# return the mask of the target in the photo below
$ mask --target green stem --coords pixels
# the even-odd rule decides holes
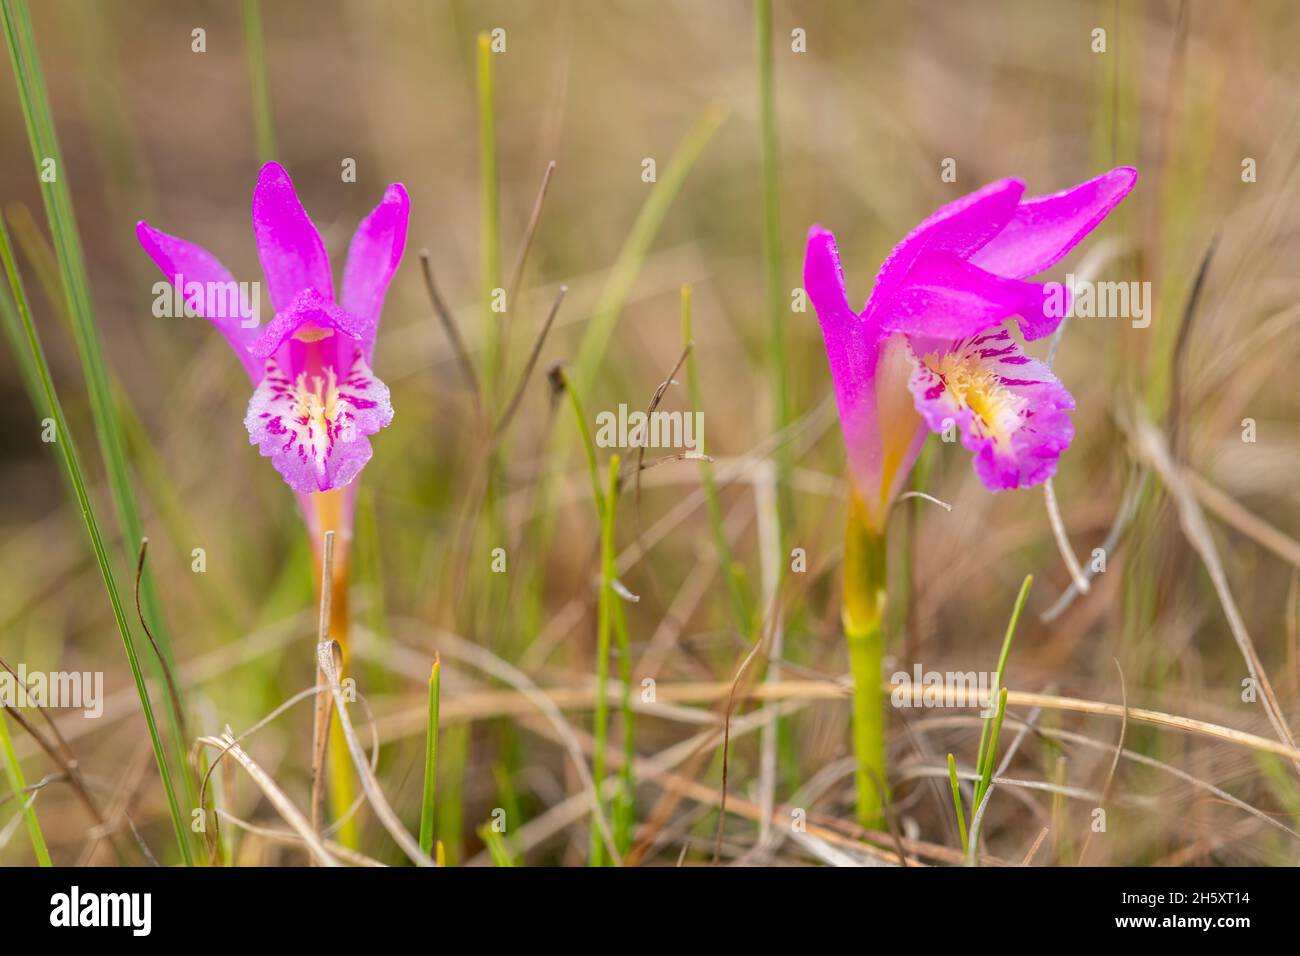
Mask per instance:
[[[618,494],[619,456],[614,454],[609,461],[608,494],[598,502],[601,520],[601,586],[598,598],[597,631],[596,692],[593,726],[593,777],[599,787],[605,776],[606,768],[606,747],[608,731],[608,693],[610,636],[613,613],[612,603],[616,596],[612,587],[614,560],[614,504]],[[605,866],[604,846],[597,813],[591,813],[591,823],[589,861],[591,866]]]
[[[35,795],[27,793],[25,780],[4,717],[0,714],[0,749],[3,753],[6,773],[16,802],[24,816],[29,835],[39,866],[50,867],[52,864],[39,822],[33,807],[29,802]]]
[[[883,809],[889,797],[886,755],[884,707],[882,677],[885,637],[882,626],[886,583],[886,544],[883,532],[871,527],[863,502],[854,495],[846,528],[842,620],[847,642],[853,687],[852,710],[853,745],[856,764],[857,816],[862,827],[878,828],[883,822]]]
[[[634,824],[635,794],[635,721],[632,705],[632,677],[630,640],[624,611],[621,600],[617,595],[611,594],[613,629],[617,640],[621,689],[620,714],[623,738],[623,764],[620,775],[620,788],[613,807],[613,835],[615,846],[620,855],[626,856],[631,849]],[[611,547],[610,562],[606,575],[610,583],[615,579],[614,556]]]
[[[953,798],[958,825],[960,838],[964,854],[968,851],[969,845],[963,803],[954,755],[949,752],[948,757],[948,770],[950,786]]]
[[[495,290],[501,288],[498,175],[494,125],[494,97],[491,40],[487,31],[478,35],[477,52],[477,87],[479,122],[479,157],[480,161],[483,306],[485,323],[483,369],[484,400],[489,422],[494,420],[497,375],[499,370],[501,318],[492,308]],[[512,308],[514,303],[506,302],[506,310]]]
[[[263,163],[274,161],[278,153],[275,131],[260,6],[259,0],[244,0],[243,7],[246,49],[249,63],[255,130],[259,161]]]
[[[786,369],[789,359],[785,345],[785,320],[787,312],[781,278],[780,224],[778,194],[777,151],[771,18],[771,0],[755,0],[756,37],[759,90],[760,149],[763,214],[763,255],[769,311],[769,362],[773,393],[773,433],[782,431],[788,425],[789,403]],[[778,550],[784,553],[784,543],[793,509],[790,492],[791,450],[788,441],[777,445],[775,454],[777,477]]]
[[[424,854],[432,854],[435,813],[435,802],[437,771],[437,751],[440,701],[440,659],[435,655],[428,684],[428,693],[425,771],[419,842]]]
[[[26,293],[18,273],[7,231],[0,219],[0,253],[32,359],[40,379],[46,407],[55,422],[57,445],[77,500],[104,583],[136,687],[167,800],[175,834],[185,865],[194,865],[188,831],[184,824],[145,680],[127,621],[125,608],[117,588],[107,550],[87,490],[73,439],[56,392],[49,366],[32,320]]]

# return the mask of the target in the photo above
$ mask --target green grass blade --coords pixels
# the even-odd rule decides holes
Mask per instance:
[[[1006,707],[1007,689],[1003,687],[999,693],[998,706],[992,722],[992,727],[987,750],[983,755],[979,773],[980,777],[976,785],[973,803],[973,812],[977,812],[980,805],[989,789],[996,760],[997,747]]]
[[[1019,619],[1033,581],[1032,575],[1027,575],[1018,594],[1000,651],[996,672],[995,687],[1002,688],[1004,675],[1013,639]],[[976,763],[977,771],[983,767],[986,747],[991,720],[986,718],[981,729],[981,735]]]
[[[243,0],[243,17],[246,48],[249,64],[255,132],[259,161],[264,164],[277,159],[278,153],[263,31],[260,4],[259,0]]]
[[[16,308],[6,288],[0,287],[0,322],[3,326],[6,339],[18,365],[24,388],[33,405],[43,417],[46,413],[45,398],[41,387],[39,374],[24,341],[24,335]]]
[[[596,695],[593,723],[593,778],[599,788],[606,775],[606,747],[608,731],[608,705],[607,688],[609,673],[610,636],[612,617],[612,602],[618,599],[613,589],[612,569],[614,565],[614,504],[618,493],[619,455],[611,455],[608,468],[608,495],[602,500],[598,500],[601,524],[600,544],[602,575],[598,601],[597,628]],[[590,849],[590,866],[603,866],[607,862],[597,817],[594,812],[591,817]]]
[[[440,698],[440,659],[435,655],[428,684],[427,727],[426,735],[425,770],[419,843],[423,853],[432,854],[433,841],[437,771],[437,750]]]
[[[494,96],[491,41],[488,32],[478,34],[477,49],[477,90],[479,121],[479,146],[481,205],[482,304],[484,319],[483,385],[485,406],[490,422],[495,415],[496,383],[501,361],[501,314],[494,312],[492,306],[495,292],[501,285],[498,170],[495,141]],[[516,303],[506,302],[507,311],[513,308]]]
[[[763,256],[769,315],[769,371],[772,387],[773,434],[781,432],[789,423],[789,399],[786,367],[789,360],[785,345],[785,326],[788,309],[781,279],[781,256],[777,151],[771,15],[771,0],[755,0],[756,42],[758,63],[760,151],[763,211]],[[777,489],[777,548],[779,553],[785,554],[785,543],[794,509],[790,491],[791,453],[790,442],[780,442],[775,451]],[[776,565],[784,569],[784,561]]]
[[[6,773],[16,803],[21,809],[39,866],[51,867],[51,861],[41,828],[33,807],[29,801],[32,795],[26,793],[26,782],[4,717],[0,713],[0,750],[3,754]]]
[[[40,378],[46,406],[55,421],[58,447],[86,526],[138,692],[181,854],[187,866],[193,864],[188,828],[184,825],[144,677],[141,669],[121,598],[116,585],[110,561],[85,484],[74,442],[58,399],[48,364],[33,322],[6,228],[0,219],[0,254],[27,341],[28,349]],[[10,23],[6,4],[6,27]]]
[[[99,331],[93,316],[88,276],[45,83],[38,56],[26,0],[3,0],[0,5],[6,40],[59,269],[64,296],[73,322],[74,338],[85,378],[100,451],[105,465],[113,505],[129,563],[134,561],[134,550],[144,533],[126,459],[123,430],[118,414]],[[163,657],[174,666],[170,642],[153,574],[146,572],[142,581],[142,607],[152,624]],[[186,761],[187,743],[169,710],[167,722],[189,804],[197,807],[197,792]],[[155,675],[159,681],[164,680],[164,665],[150,657]],[[193,857],[188,841],[183,852],[187,863]]]
[[[501,834],[489,824],[484,824],[479,828],[478,833],[490,855],[496,867],[512,867],[516,865],[509,851]]]
[[[949,752],[948,757],[948,774],[963,851],[963,854],[967,853],[969,848],[968,835],[960,787],[954,755]]]

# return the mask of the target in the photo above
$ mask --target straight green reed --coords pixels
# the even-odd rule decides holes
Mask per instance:
[[[634,743],[631,698],[630,646],[620,597],[615,590],[616,571],[614,537],[616,506],[619,489],[620,458],[613,454],[609,460],[607,492],[602,490],[595,447],[581,401],[572,383],[561,369],[559,374],[580,434],[600,526],[601,583],[597,607],[596,694],[593,711],[593,777],[599,790],[606,774],[606,746],[608,735],[608,685],[611,630],[616,630],[621,655],[622,703],[625,755],[619,800],[615,805],[614,834],[615,847],[621,854],[631,843]],[[592,813],[588,865],[601,866],[609,863],[596,814]]]
[[[759,121],[763,216],[763,256],[769,315],[768,348],[772,393],[773,433],[781,432],[789,424],[789,394],[786,368],[789,360],[785,347],[785,329],[787,309],[782,285],[778,175],[771,17],[771,0],[755,0],[756,41],[759,90]],[[776,449],[775,457],[777,476],[777,551],[784,555],[786,538],[794,511],[790,485],[791,449],[789,442],[781,442]],[[778,562],[777,567],[784,568],[784,562]]]
[[[422,852],[432,855],[435,814],[435,802],[437,771],[437,754],[440,696],[440,658],[435,655],[428,684],[428,691],[425,769],[419,842]]]
[[[28,303],[4,223],[0,219],[0,253],[26,339],[28,351],[40,379],[46,408],[54,420],[58,447],[86,526],[137,689],[179,847],[186,866],[194,863],[187,829],[184,824],[146,685],[108,555],[86,486],[71,432],[68,427],[38,335],[32,320]],[[11,24],[9,3],[5,3],[6,27]]]
[[[635,728],[632,704],[632,658],[630,641],[622,598],[614,592],[613,586],[616,579],[615,555],[613,545],[613,527],[616,508],[618,488],[614,481],[606,506],[609,517],[611,546],[606,564],[602,572],[604,581],[608,582],[612,612],[612,623],[619,653],[620,705],[623,751],[623,764],[620,775],[620,784],[612,809],[612,833],[615,846],[621,856],[626,856],[632,845],[635,803]]]
[[[266,163],[275,160],[278,155],[262,22],[260,0],[243,0],[243,16],[246,50],[248,56],[255,132],[259,162]]]
[[[8,50],[58,263],[65,297],[73,322],[75,342],[85,378],[99,446],[105,465],[111,496],[129,561],[134,558],[134,547],[144,534],[126,460],[122,427],[119,421],[99,332],[94,320],[87,272],[66,177],[26,0],[4,0],[0,5]],[[141,584],[141,608],[150,621],[163,658],[174,664],[169,637],[153,575],[146,569]],[[178,767],[190,806],[197,806],[197,792],[186,761],[187,747],[180,728],[168,708],[168,727],[178,758]],[[184,861],[191,863],[192,853],[185,830],[181,831]],[[164,671],[163,661],[153,661],[155,676],[162,683]],[[172,783],[165,770],[165,764],[160,764],[170,795]]]
[[[477,42],[477,93],[479,120],[479,148],[481,203],[481,260],[482,302],[484,322],[483,395],[489,422],[494,420],[497,376],[500,370],[501,356],[501,314],[494,312],[492,308],[497,289],[501,288],[499,201],[498,169],[495,139],[494,94],[491,41],[488,32],[480,32]],[[515,303],[506,302],[506,310],[514,309]]]
[[[708,511],[722,576],[725,584],[735,625],[739,633],[746,637],[751,635],[753,624],[750,598],[736,572],[735,560],[725,532],[724,519],[711,460],[700,460],[699,465],[702,482],[705,490]],[[691,409],[700,410],[702,403],[693,339],[692,288],[684,284],[681,291],[681,318],[684,347],[687,351],[686,366],[687,383]]]
[[[32,803],[36,793],[27,793],[25,779],[15,751],[5,718],[0,713],[0,751],[3,755],[6,774],[9,781],[15,803],[21,808],[32,845],[39,865],[43,867],[51,867],[51,861],[41,828]]]
[[[614,503],[618,494],[619,455],[612,455],[609,460],[608,473],[608,494],[596,501],[600,516],[601,585],[598,600],[597,630],[596,697],[594,717],[593,776],[599,788],[606,771],[606,746],[608,731],[608,710],[607,687],[609,672],[610,636],[614,602],[618,599],[613,590],[614,540]],[[593,812],[591,819],[590,850],[590,866],[601,866],[607,863],[600,831]]]

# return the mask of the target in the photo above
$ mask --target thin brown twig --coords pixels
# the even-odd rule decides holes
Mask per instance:
[[[1182,468],[1175,463],[1161,435],[1149,421],[1142,420],[1133,425],[1132,430],[1139,453],[1155,468],[1177,505],[1181,525],[1185,536],[1200,556],[1213,585],[1231,632],[1250,674],[1259,689],[1266,714],[1280,740],[1295,750],[1295,741],[1267,674],[1231,592],[1225,571],[1204,516]],[[1295,768],[1300,772],[1300,761],[1294,761]]]
[[[505,432],[521,403],[529,380],[538,360],[545,341],[551,329],[561,304],[568,290],[568,286],[562,284],[530,353],[516,389],[505,410],[493,431],[493,439],[499,438]]]
[[[423,248],[420,252],[421,265],[427,292],[434,310],[455,353],[471,391],[476,409],[481,418],[484,409],[482,391],[476,370],[454,319],[436,285],[429,250]]]
[[[135,582],[134,597],[138,618],[159,662],[167,685],[172,712],[183,739],[188,739],[185,719],[179,704],[180,696],[172,671],[168,662],[150,629],[141,608],[140,590],[148,543],[148,537],[141,537]]]
[[[532,246],[539,223],[544,202],[557,164],[553,160],[548,163],[525,230],[521,245],[516,257],[507,289],[507,316],[512,310],[522,277],[528,254]]]
[[[75,763],[76,758],[69,744],[46,707],[38,702],[35,707],[52,732],[68,762]],[[0,667],[12,675],[15,680],[19,680],[18,672],[6,661],[4,657],[0,655]],[[47,743],[43,743],[38,735],[31,734],[48,754],[51,749]],[[13,711],[16,716],[18,711]],[[27,688],[30,690],[30,683]]]
[[[754,659],[766,645],[771,630],[765,629],[761,640],[755,642],[741,663],[731,683],[725,708],[722,747],[722,775],[719,805],[719,816],[715,839],[713,862],[716,866],[720,859],[726,814],[728,789],[729,752],[731,715],[734,707],[736,691],[743,676]]]
[[[333,640],[317,645],[317,664],[325,674],[334,699],[341,730],[364,791],[375,814],[389,834],[412,862],[419,867],[433,867],[434,862],[421,848],[417,839],[405,828],[385,797],[373,770],[367,760],[352,726],[340,685],[342,656],[339,644]]]
[[[1040,847],[1050,831],[1048,827],[1043,826],[1026,853],[1020,865],[1023,867],[1029,866]]]
[[[1215,232],[1200,262],[1178,330],[1171,361],[1171,394],[1167,420],[1170,450],[1174,460],[1181,463],[1185,458],[1184,424],[1182,410],[1186,400],[1184,385],[1185,370],[1191,337],[1209,268],[1217,248],[1221,233]]]
[[[676,376],[692,350],[693,343],[687,343],[678,359],[666,379],[656,388],[646,409],[647,429],[649,420],[659,405],[668,387],[675,382]],[[648,435],[643,433],[642,441],[638,443],[637,460],[634,483],[634,513],[636,517],[637,539],[640,540],[640,511],[641,475]]]
[[[308,821],[274,781],[238,744],[231,730],[227,728],[221,737],[205,736],[198,738],[198,743],[219,750],[221,754],[233,757],[245,770],[266,796],[268,800],[281,816],[301,838],[313,857],[320,865],[332,867],[340,865],[330,854]]]

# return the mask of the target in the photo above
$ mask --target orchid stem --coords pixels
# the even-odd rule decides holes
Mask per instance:
[[[884,705],[881,687],[885,639],[882,627],[886,584],[886,544],[884,534],[869,523],[864,504],[854,495],[846,531],[844,562],[844,587],[842,620],[848,645],[850,669],[853,686],[852,705],[853,745],[856,767],[857,817],[863,827],[877,828],[884,821],[883,809],[889,797],[886,755]]]

